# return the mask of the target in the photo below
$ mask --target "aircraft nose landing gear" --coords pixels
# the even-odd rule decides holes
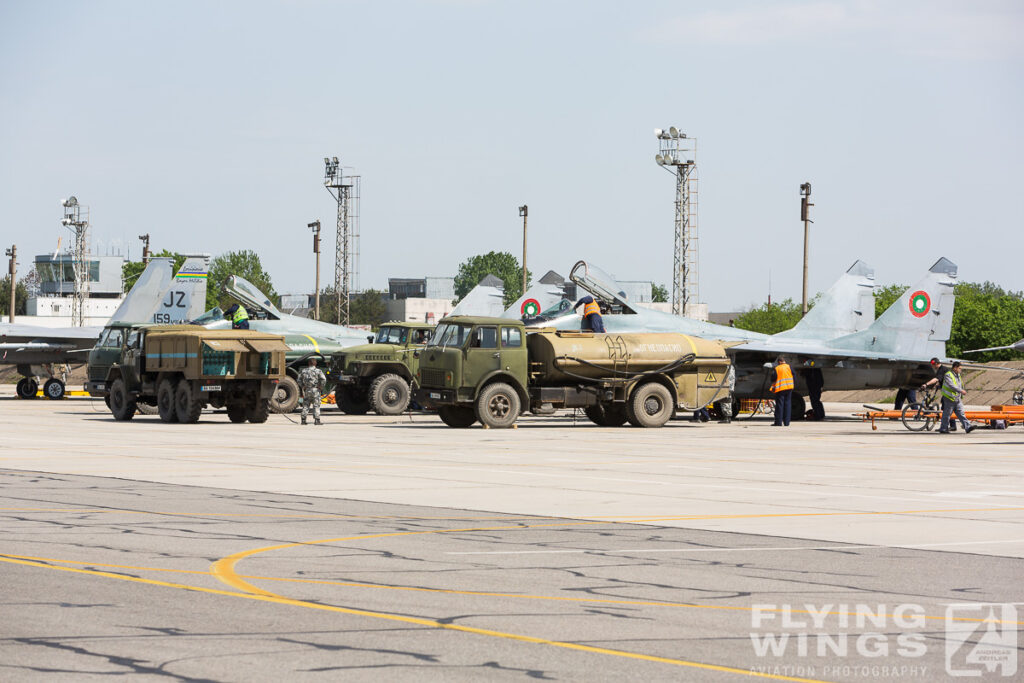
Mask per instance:
[[[36,398],[38,387],[38,383],[33,377],[24,377],[16,384],[16,392],[19,398],[24,399],[32,399]]]

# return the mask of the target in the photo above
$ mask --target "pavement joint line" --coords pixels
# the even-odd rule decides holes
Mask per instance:
[[[534,600],[663,607],[669,607],[744,612],[752,612],[755,608],[738,605],[713,605],[645,600],[608,599],[558,596],[551,596],[485,591],[475,591],[366,583],[285,577],[249,575],[238,575],[243,579],[279,582],[403,591]],[[90,567],[101,567],[130,570],[201,575],[208,576],[210,571],[124,565],[0,553],[0,558],[8,558],[53,564],[75,564]],[[802,614],[819,614],[827,616],[859,616],[863,612],[835,611],[824,612],[786,608],[769,608],[761,606],[756,609],[763,612]],[[942,621],[948,620],[977,623],[987,623],[989,617],[952,617],[933,615],[921,615],[926,619]],[[1024,625],[1024,621],[994,620],[993,623],[1016,625]],[[977,603],[943,603],[953,605],[972,605]],[[892,618],[897,615],[880,615]]]
[[[107,572],[59,566],[8,557],[0,555],[0,562],[4,562],[116,579],[130,582],[251,600],[400,622],[453,631],[543,645],[597,654],[601,654],[684,667],[742,675],[773,680],[793,681],[799,683],[827,683],[821,680],[801,678],[686,660],[661,657],[619,650],[610,649],[563,641],[558,641],[524,635],[441,622],[431,619],[349,608],[293,599],[268,593],[258,594],[209,588],[154,580]]]

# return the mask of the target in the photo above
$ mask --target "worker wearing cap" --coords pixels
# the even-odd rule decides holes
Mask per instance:
[[[231,317],[232,325],[232,329],[250,329],[249,324],[249,316],[245,307],[235,303],[224,312],[225,317]]]
[[[306,426],[308,413],[312,409],[316,426],[321,424],[321,393],[326,383],[326,378],[324,374],[317,366],[317,360],[314,356],[308,359],[308,365],[298,374],[298,383],[303,393],[303,398],[301,414],[301,424]]]
[[[939,433],[948,434],[951,414],[955,414],[960,421],[966,433],[970,433],[975,428],[964,418],[964,409],[962,398],[966,395],[961,374],[961,365],[960,361],[953,361],[950,371],[946,373],[941,386],[941,391],[943,398],[942,416],[940,426]]]
[[[920,389],[925,390],[937,386],[941,389],[946,375],[950,372],[949,368],[941,364],[941,362],[937,357],[933,357],[930,361],[930,367],[934,373],[934,377],[922,385]],[[940,395],[940,408],[945,411],[947,400],[945,397]],[[956,431],[956,421],[949,425],[950,431]]]
[[[599,305],[591,295],[585,295],[573,306],[574,311],[582,305],[584,306],[583,313],[583,329],[599,333],[605,332],[601,310]]]
[[[774,394],[775,406],[775,417],[773,426],[790,426],[792,403],[792,395],[794,388],[794,380],[791,367],[783,356],[779,356],[773,371],[774,379],[769,391]]]

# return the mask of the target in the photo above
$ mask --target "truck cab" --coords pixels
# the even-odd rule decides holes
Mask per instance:
[[[411,322],[389,322],[382,325],[370,343],[346,348],[332,357],[331,370],[337,381],[335,392],[339,408],[348,414],[362,414],[371,409],[381,415],[395,415],[404,412],[408,407],[413,387],[417,385],[420,355],[434,331],[434,325]]]
[[[107,378],[113,366],[120,363],[125,344],[131,334],[135,332],[134,342],[138,344],[138,331],[142,326],[129,323],[112,323],[105,327],[99,337],[93,349],[88,353],[87,380],[84,388],[91,396],[99,398],[106,398],[109,393]]]

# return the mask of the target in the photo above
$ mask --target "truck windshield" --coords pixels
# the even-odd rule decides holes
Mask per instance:
[[[459,347],[463,346],[469,335],[471,329],[471,325],[461,324],[442,323],[437,328],[434,334],[429,341],[428,346],[446,346]]]
[[[376,339],[376,343],[383,344],[402,344],[405,340],[407,332],[407,328],[399,327],[389,327],[380,328]]]

